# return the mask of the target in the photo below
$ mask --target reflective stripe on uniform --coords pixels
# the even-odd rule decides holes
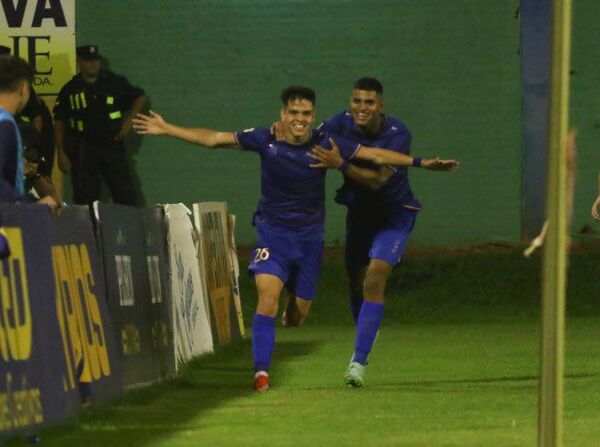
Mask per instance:
[[[72,129],[75,129],[75,122],[74,118],[70,118],[70,124]]]
[[[72,111],[73,110],[75,110],[75,106],[74,102],[73,95],[69,95],[69,98]]]
[[[79,121],[77,122],[78,126],[78,130],[82,132],[84,129],[84,125],[83,121]]]
[[[81,100],[82,108],[87,108],[87,104],[84,92],[81,92],[80,95]]]
[[[109,114],[110,119],[114,120],[118,119],[122,117],[122,115],[120,111],[116,111]]]
[[[111,105],[115,104],[114,103],[114,97],[110,96],[109,95],[106,99],[106,104]]]
[[[80,108],[80,101],[79,94],[78,94],[74,97],[76,108],[78,111]]]
[[[30,123],[31,122],[29,118],[29,117],[22,115],[21,116],[21,120],[26,123]]]

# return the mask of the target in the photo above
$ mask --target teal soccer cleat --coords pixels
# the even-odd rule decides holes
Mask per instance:
[[[345,384],[356,388],[363,386],[363,377],[365,369],[365,365],[363,365],[357,362],[351,361],[346,372],[345,377]]]

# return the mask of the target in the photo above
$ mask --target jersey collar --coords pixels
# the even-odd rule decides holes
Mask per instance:
[[[384,134],[387,129],[388,125],[388,117],[382,113],[380,114],[383,118],[381,129],[377,134],[368,134],[364,132],[360,128],[356,123],[350,111],[347,112],[352,122],[352,126],[353,130],[361,136],[371,138],[376,138]]]

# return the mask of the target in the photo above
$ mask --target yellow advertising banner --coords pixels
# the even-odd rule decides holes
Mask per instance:
[[[33,85],[37,93],[49,102],[49,97],[54,97],[49,105],[53,105],[54,100],[60,89],[75,74],[75,0],[10,0],[0,2],[0,44],[10,47],[13,54],[30,62],[35,72],[35,77]]]
[[[13,54],[29,61],[35,71],[33,86],[36,92],[46,103],[51,111],[56,101],[56,98],[62,86],[71,79],[75,72],[76,58],[75,0],[2,0],[0,4],[0,44],[11,48]],[[53,169],[53,181],[57,188],[59,195],[62,195],[62,174],[59,169]]]

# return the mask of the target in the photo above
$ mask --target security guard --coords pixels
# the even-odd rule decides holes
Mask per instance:
[[[59,168],[65,173],[70,172],[74,195],[73,200],[75,204],[89,204],[100,198],[101,187],[100,176],[107,184],[114,203],[129,205],[135,205],[135,196],[129,164],[126,159],[124,141],[131,128],[131,118],[141,111],[147,101],[144,90],[131,85],[125,77],[100,69],[102,59],[95,44],[77,47],[77,61],[79,73],[61,89],[54,109],[55,123],[55,136]]]

